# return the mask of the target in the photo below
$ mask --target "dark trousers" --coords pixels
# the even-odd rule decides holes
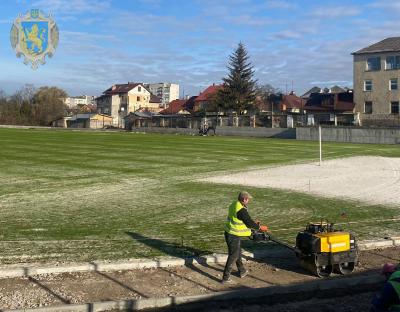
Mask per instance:
[[[238,236],[230,234],[226,232],[224,233],[225,237],[225,240],[227,244],[228,248],[228,258],[225,267],[224,271],[223,276],[225,279],[229,277],[232,270],[233,264],[236,263],[237,268],[239,272],[244,272],[245,270],[241,257],[241,238]]]

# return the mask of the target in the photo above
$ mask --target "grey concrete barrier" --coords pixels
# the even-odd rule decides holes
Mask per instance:
[[[0,266],[0,278],[9,278],[29,276],[44,274],[55,274],[79,272],[106,272],[150,268],[162,268],[187,265],[198,264],[225,263],[227,258],[227,254],[214,254],[204,256],[188,258],[166,257],[161,257],[157,259],[137,259],[114,261],[95,261],[88,263],[79,263],[52,265],[39,265],[35,264],[17,265],[8,265]],[[400,246],[400,237],[387,238],[388,239],[360,241],[358,244],[359,250],[367,250]],[[253,252],[243,251],[243,255],[251,259],[262,259],[278,252],[277,250],[266,249]]]
[[[89,303],[64,305],[25,309],[10,309],[2,310],[2,312],[95,312],[115,310],[124,311],[137,311],[161,308],[185,307],[185,310],[191,310],[195,311],[200,309],[204,310],[208,306],[213,307],[217,304],[224,304],[232,305],[237,301],[242,303],[244,302],[249,304],[256,303],[268,304],[285,303],[293,301],[302,301],[314,298],[330,298],[342,296],[350,293],[353,294],[373,291],[380,288],[384,280],[383,276],[376,273],[368,276],[359,276],[326,280],[318,280],[295,285],[282,286],[272,286],[260,288],[225,291],[203,295],[187,296],[175,296],[160,298],[132,299]]]
[[[388,144],[400,144],[400,128],[377,128],[343,127],[322,127],[321,133],[322,141],[347,142],[352,143]],[[319,127],[298,127],[296,130],[296,138],[299,140],[310,140],[319,141]]]
[[[266,137],[273,138],[292,139],[296,139],[296,130],[291,128],[275,128],[255,127],[257,128],[249,127],[236,127],[223,126],[219,127],[216,127],[215,135],[228,136],[255,137]],[[155,133],[176,134],[195,135],[199,135],[198,129],[183,128],[143,127],[138,128],[132,128],[132,132]]]

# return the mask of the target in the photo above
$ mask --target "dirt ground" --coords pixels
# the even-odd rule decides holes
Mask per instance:
[[[400,206],[400,197],[397,196],[400,179],[400,158],[364,156],[327,160],[323,160],[321,166],[317,163],[296,164],[249,171],[226,175],[216,176],[211,177],[203,180],[208,182],[234,184],[245,185],[259,187],[268,187],[291,190],[319,195],[319,196],[348,198],[353,200],[357,200],[369,203]]]
[[[222,291],[302,283],[318,279],[299,267],[294,253],[288,250],[283,249],[275,251],[261,261],[256,262],[252,260],[247,261],[246,265],[250,272],[248,276],[242,279],[237,276],[233,276],[233,283],[226,285],[220,283],[224,264],[217,264],[151,269],[147,269],[111,272],[74,273],[54,275],[43,275],[20,278],[0,279],[0,309],[29,308],[65,304],[94,302],[110,300],[195,295],[215,293]],[[399,255],[400,247],[380,250],[366,251],[360,253],[360,264],[356,271],[361,274],[376,274],[384,262],[399,262]],[[372,293],[367,293],[339,300],[343,309],[329,310],[336,299],[326,300],[318,299],[317,302],[327,306],[326,311],[362,311],[367,308],[372,297]],[[267,311],[312,311],[313,302],[308,302],[272,306]],[[265,311],[265,307],[261,305],[231,308],[216,307],[207,311]],[[341,278],[337,274],[331,278]]]

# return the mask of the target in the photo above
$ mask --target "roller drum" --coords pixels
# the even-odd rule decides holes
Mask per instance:
[[[333,266],[331,264],[323,265],[317,262],[318,258],[314,255],[308,255],[310,256],[305,256],[301,257],[300,261],[300,265],[306,270],[310,272],[319,277],[324,278],[328,277],[332,274],[333,270]]]
[[[335,273],[344,275],[349,274],[353,272],[355,267],[355,262],[344,262],[342,263],[336,264],[335,263],[334,270]]]

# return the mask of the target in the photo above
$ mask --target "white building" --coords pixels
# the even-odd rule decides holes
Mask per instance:
[[[149,92],[147,89],[142,83],[129,82],[126,84],[116,84],[103,92],[103,95],[96,99],[97,109],[97,113],[108,115],[113,117],[113,126],[124,128],[124,118],[131,112],[135,112],[139,110],[145,110],[153,112],[159,112],[161,103],[159,99]]]
[[[68,108],[74,108],[78,106],[79,105],[94,105],[95,103],[95,96],[92,96],[84,95],[82,96],[68,97],[64,99],[64,103],[66,104]]]
[[[167,83],[151,83],[149,84],[145,84],[145,86],[149,89],[151,93],[158,97],[161,101],[163,107],[166,108],[168,104],[169,103],[174,100],[179,99],[179,84]]]

